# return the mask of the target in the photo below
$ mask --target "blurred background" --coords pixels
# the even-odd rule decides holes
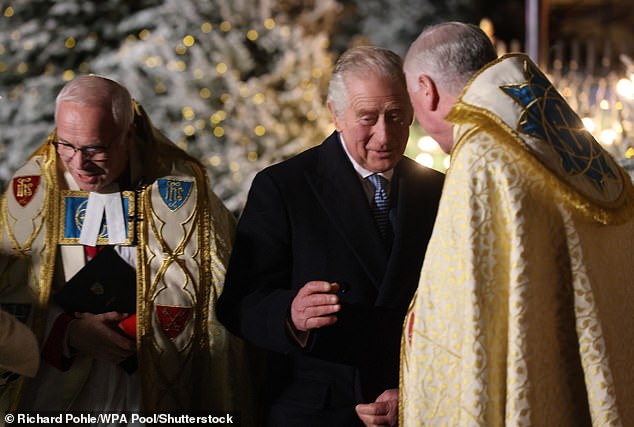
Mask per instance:
[[[54,98],[63,84],[80,74],[96,73],[120,81],[145,108],[158,128],[207,166],[214,190],[234,213],[240,214],[253,176],[263,168],[317,144],[333,129],[325,100],[331,69],[340,52],[353,45],[374,44],[390,48],[401,55],[425,25],[450,19],[478,24],[489,34],[500,52],[527,51],[551,78],[558,89],[583,119],[586,126],[618,161],[632,171],[634,160],[633,124],[634,120],[634,11],[629,0],[239,0],[32,0],[0,1],[0,185],[4,183],[33,150],[42,143],[53,128]],[[451,160],[414,124],[405,154],[438,170],[446,170]]]

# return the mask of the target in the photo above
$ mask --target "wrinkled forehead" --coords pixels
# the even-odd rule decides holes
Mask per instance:
[[[56,120],[57,133],[60,137],[69,138],[110,139],[120,134],[122,130],[118,128],[113,117],[111,110],[99,105],[93,105],[67,101],[60,104]]]
[[[410,103],[406,87],[402,81],[388,76],[374,75],[364,79],[352,80],[348,82],[348,106],[354,110],[367,109],[373,109],[382,111],[396,109],[410,110]]]

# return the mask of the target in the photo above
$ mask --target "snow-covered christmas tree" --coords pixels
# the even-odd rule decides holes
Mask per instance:
[[[0,25],[0,97],[0,180],[5,180],[52,128],[54,97],[63,83],[78,74],[91,73],[105,75],[123,83],[146,109],[157,126],[174,141],[207,165],[213,188],[231,209],[238,213],[244,202],[251,179],[257,171],[321,141],[331,128],[331,119],[325,105],[325,96],[333,60],[328,49],[328,33],[334,24],[339,4],[334,0],[306,1],[234,0],[95,1],[66,0],[62,1],[14,1],[4,7]]]
[[[373,44],[389,47],[400,55],[404,55],[409,45],[420,33],[425,26],[431,24],[449,20],[456,20],[477,23],[482,16],[482,11],[487,0],[401,0],[397,1],[389,0],[356,0],[361,33],[365,35]]]

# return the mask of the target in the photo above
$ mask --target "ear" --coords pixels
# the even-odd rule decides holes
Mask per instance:
[[[419,91],[421,91],[422,98],[425,106],[427,110],[435,111],[438,107],[440,101],[440,97],[438,89],[433,79],[429,76],[425,74],[421,74],[418,78]]]
[[[327,104],[329,110],[331,114],[333,121],[336,130],[340,132],[341,130],[341,126],[340,126],[338,117],[335,109],[331,101],[328,101]]]

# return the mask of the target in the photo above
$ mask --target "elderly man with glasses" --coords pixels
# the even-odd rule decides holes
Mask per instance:
[[[142,108],[132,100],[128,91],[116,82],[99,76],[81,76],[66,85],[56,99],[55,132],[13,176],[2,201],[0,243],[3,254],[0,279],[0,302],[3,308],[22,320],[38,335],[42,348],[42,363],[35,379],[28,382],[17,375],[0,369],[0,413],[16,409],[26,411],[126,412],[177,411],[193,412],[228,411],[248,408],[247,398],[233,385],[238,370],[244,380],[245,367],[239,364],[243,345],[217,322],[213,307],[222,288],[235,219],[211,190],[203,166],[164,137],[152,124]]]

